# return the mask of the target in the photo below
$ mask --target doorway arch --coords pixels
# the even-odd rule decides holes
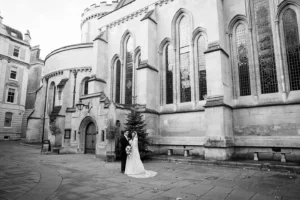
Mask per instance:
[[[96,154],[96,149],[98,130],[97,124],[96,122],[92,117],[88,116],[87,117],[83,119],[79,127],[79,135],[80,133],[79,139],[80,137],[79,146],[79,153],[94,154]]]

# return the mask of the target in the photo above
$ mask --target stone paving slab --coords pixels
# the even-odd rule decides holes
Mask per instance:
[[[138,179],[132,178],[120,173],[120,162],[108,163],[92,155],[42,155],[39,153],[40,149],[26,146],[21,146],[13,142],[1,142],[0,147],[0,200],[12,200],[16,199],[29,200],[69,200],[141,200],[145,199],[166,200],[179,198],[183,199],[212,200],[293,200],[300,199],[300,176],[296,174],[267,171],[261,171],[253,169],[237,168],[201,165],[193,165],[185,163],[173,163],[157,161],[148,161],[144,163],[146,169],[158,172],[157,177],[146,179]]]

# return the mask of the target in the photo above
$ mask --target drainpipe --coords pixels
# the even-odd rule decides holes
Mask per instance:
[[[45,121],[46,107],[47,99],[47,95],[48,91],[47,93],[48,89],[48,78],[45,78],[46,82],[46,92],[45,96],[44,111],[43,124],[42,139],[42,144],[44,140],[45,125]]]
[[[74,75],[74,83],[73,98],[73,108],[75,108],[75,102],[76,88],[76,84],[77,74],[77,70],[75,70],[73,71]]]

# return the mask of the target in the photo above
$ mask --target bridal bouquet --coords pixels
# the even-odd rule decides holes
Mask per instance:
[[[131,146],[127,146],[126,148],[126,152],[129,157],[131,153],[131,149],[132,147]]]

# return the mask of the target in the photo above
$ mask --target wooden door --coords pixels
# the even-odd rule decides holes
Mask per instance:
[[[96,129],[95,124],[91,122],[87,127],[86,130],[85,148],[85,153],[90,154],[95,154],[96,140]]]

